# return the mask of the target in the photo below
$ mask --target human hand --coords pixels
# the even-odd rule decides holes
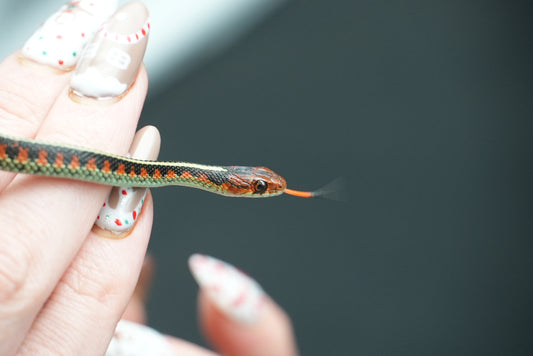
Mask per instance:
[[[202,355],[210,352],[177,339],[162,336],[151,329],[123,321],[115,331],[133,292],[142,266],[152,222],[152,199],[145,189],[118,189],[83,182],[0,172],[0,315],[0,354],[103,354],[113,338],[108,354],[129,348],[140,354],[179,354]],[[141,64],[149,29],[146,8],[137,2],[125,6],[113,15],[82,54],[81,50],[106,18],[114,11],[114,1],[78,1],[66,6],[48,20],[20,50],[0,63],[0,131],[5,135],[74,145],[144,159],[156,159],[159,148],[159,134],[155,128],[144,128],[133,137],[147,89],[147,75]],[[296,353],[289,320],[281,310],[257,288],[256,284],[232,268],[208,258],[191,258],[191,267],[203,287],[199,299],[201,321],[209,339],[218,350],[229,355],[291,355]],[[234,311],[242,309],[242,298],[227,306],[212,289],[214,282],[228,299],[237,291],[236,287],[251,288],[255,300],[262,300],[262,308],[252,305],[244,318]],[[46,159],[49,165],[90,164],[81,158],[52,155],[27,156],[20,150],[19,160]],[[228,272],[220,275],[210,270],[213,263]]]
[[[262,289],[257,283],[243,272],[224,262],[209,256],[196,254],[190,257],[189,266],[193,275],[200,287],[198,298],[199,323],[206,338],[220,354],[236,356],[293,356],[298,354],[290,320],[286,314]],[[186,341],[169,336],[163,336],[150,328],[140,325],[145,322],[145,310],[144,306],[153,268],[153,261],[147,258],[139,283],[111,342],[107,355],[181,355],[200,356],[217,354]]]

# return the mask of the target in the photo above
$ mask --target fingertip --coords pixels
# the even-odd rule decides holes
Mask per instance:
[[[199,317],[202,331],[213,347],[222,354],[230,354],[236,356],[260,356],[264,355],[293,356],[298,354],[291,321],[287,314],[269,297],[264,298],[260,316],[255,323],[240,323],[229,317],[217,307],[205,293],[200,292],[198,299]]]
[[[153,160],[157,159],[160,150],[161,142],[161,138],[159,130],[155,126],[149,125],[144,127],[137,131],[135,135],[129,151],[132,157],[139,159],[146,160]]]
[[[76,1],[62,7],[48,18],[42,24],[27,40],[20,51],[23,56],[29,60],[58,70],[67,71],[74,69],[84,48],[105,19],[117,9],[117,0],[109,1],[102,0],[89,2]]]
[[[133,356],[140,355],[154,355],[169,356],[174,354],[171,344],[169,342],[169,338],[160,333],[156,330],[137,323],[122,319],[118,322],[112,339],[107,348],[105,356],[114,356],[129,355]]]
[[[187,341],[170,336],[166,336],[168,342],[173,351],[173,355],[188,356],[214,356],[218,355],[218,354],[197,345]]]
[[[135,227],[138,218],[142,212],[148,189],[144,188],[126,187],[113,187],[105,201],[95,222],[93,230],[99,235],[116,239],[126,238]],[[130,155],[134,158],[144,160],[156,160],[159,153],[161,142],[160,134],[156,127],[152,126],[145,126],[136,133],[129,150]]]
[[[195,254],[189,260],[189,267],[195,279],[199,285],[210,297],[215,304],[230,317],[241,323],[248,324],[254,323],[259,315],[263,297],[265,295],[263,290],[257,282],[240,270],[225,262],[210,256]]]
[[[199,318],[202,330],[215,348],[223,354],[255,356],[266,355],[288,356],[297,354],[297,350],[290,318],[271,298],[267,296],[255,281],[243,272],[224,262],[209,256],[201,255],[193,255],[189,260],[189,264],[194,277],[200,286],[198,301]]]

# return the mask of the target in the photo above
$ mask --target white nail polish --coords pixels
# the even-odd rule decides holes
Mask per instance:
[[[110,232],[115,235],[121,235],[131,230],[134,226],[141,212],[146,196],[148,190],[145,188],[121,187],[114,187],[106,199],[101,210],[94,224],[101,229]],[[149,126],[140,130],[136,135],[130,149],[130,153],[134,158],[146,160],[152,160],[157,158],[160,146],[160,138],[158,130],[155,127]]]
[[[143,356],[147,355],[162,356],[173,355],[168,342],[162,334],[155,330],[146,326],[125,320],[120,320],[117,325],[114,335],[105,354],[107,356]]]
[[[262,289],[257,282],[235,267],[215,258],[205,255],[195,254],[190,257],[189,262],[190,269],[195,279],[199,285],[219,308],[223,312],[231,318],[239,322],[246,324],[254,323],[260,316],[265,295]]]
[[[102,229],[118,234],[131,230],[139,217],[148,190],[144,188],[120,187],[116,187],[111,191],[103,205],[101,210],[95,222],[96,225]]]
[[[148,10],[141,2],[135,1],[122,6],[109,20],[104,23],[85,50],[71,79],[71,86],[72,92],[79,96],[100,99],[112,99],[125,93],[135,81],[146,49],[150,27],[148,20]]]
[[[82,0],[80,1],[73,1],[63,7],[47,19],[43,24],[26,42],[21,51],[24,56],[39,63],[48,65],[63,70],[69,70],[75,66],[82,51],[85,46],[104,21],[117,9],[117,0]]]

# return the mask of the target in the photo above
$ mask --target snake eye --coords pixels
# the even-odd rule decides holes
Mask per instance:
[[[253,182],[253,185],[254,193],[261,194],[262,194],[267,190],[268,186],[268,185],[265,181],[261,180],[257,180]]]

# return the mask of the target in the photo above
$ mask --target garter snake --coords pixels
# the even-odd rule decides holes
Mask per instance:
[[[72,146],[49,143],[28,139],[16,138],[0,134],[0,170],[36,175],[65,178],[112,186],[157,187],[175,185],[197,188],[221,195],[233,197],[270,197],[285,193],[302,197],[313,197],[314,193],[287,189],[285,179],[266,167],[224,166],[205,165],[192,163],[178,162],[145,161]]]

